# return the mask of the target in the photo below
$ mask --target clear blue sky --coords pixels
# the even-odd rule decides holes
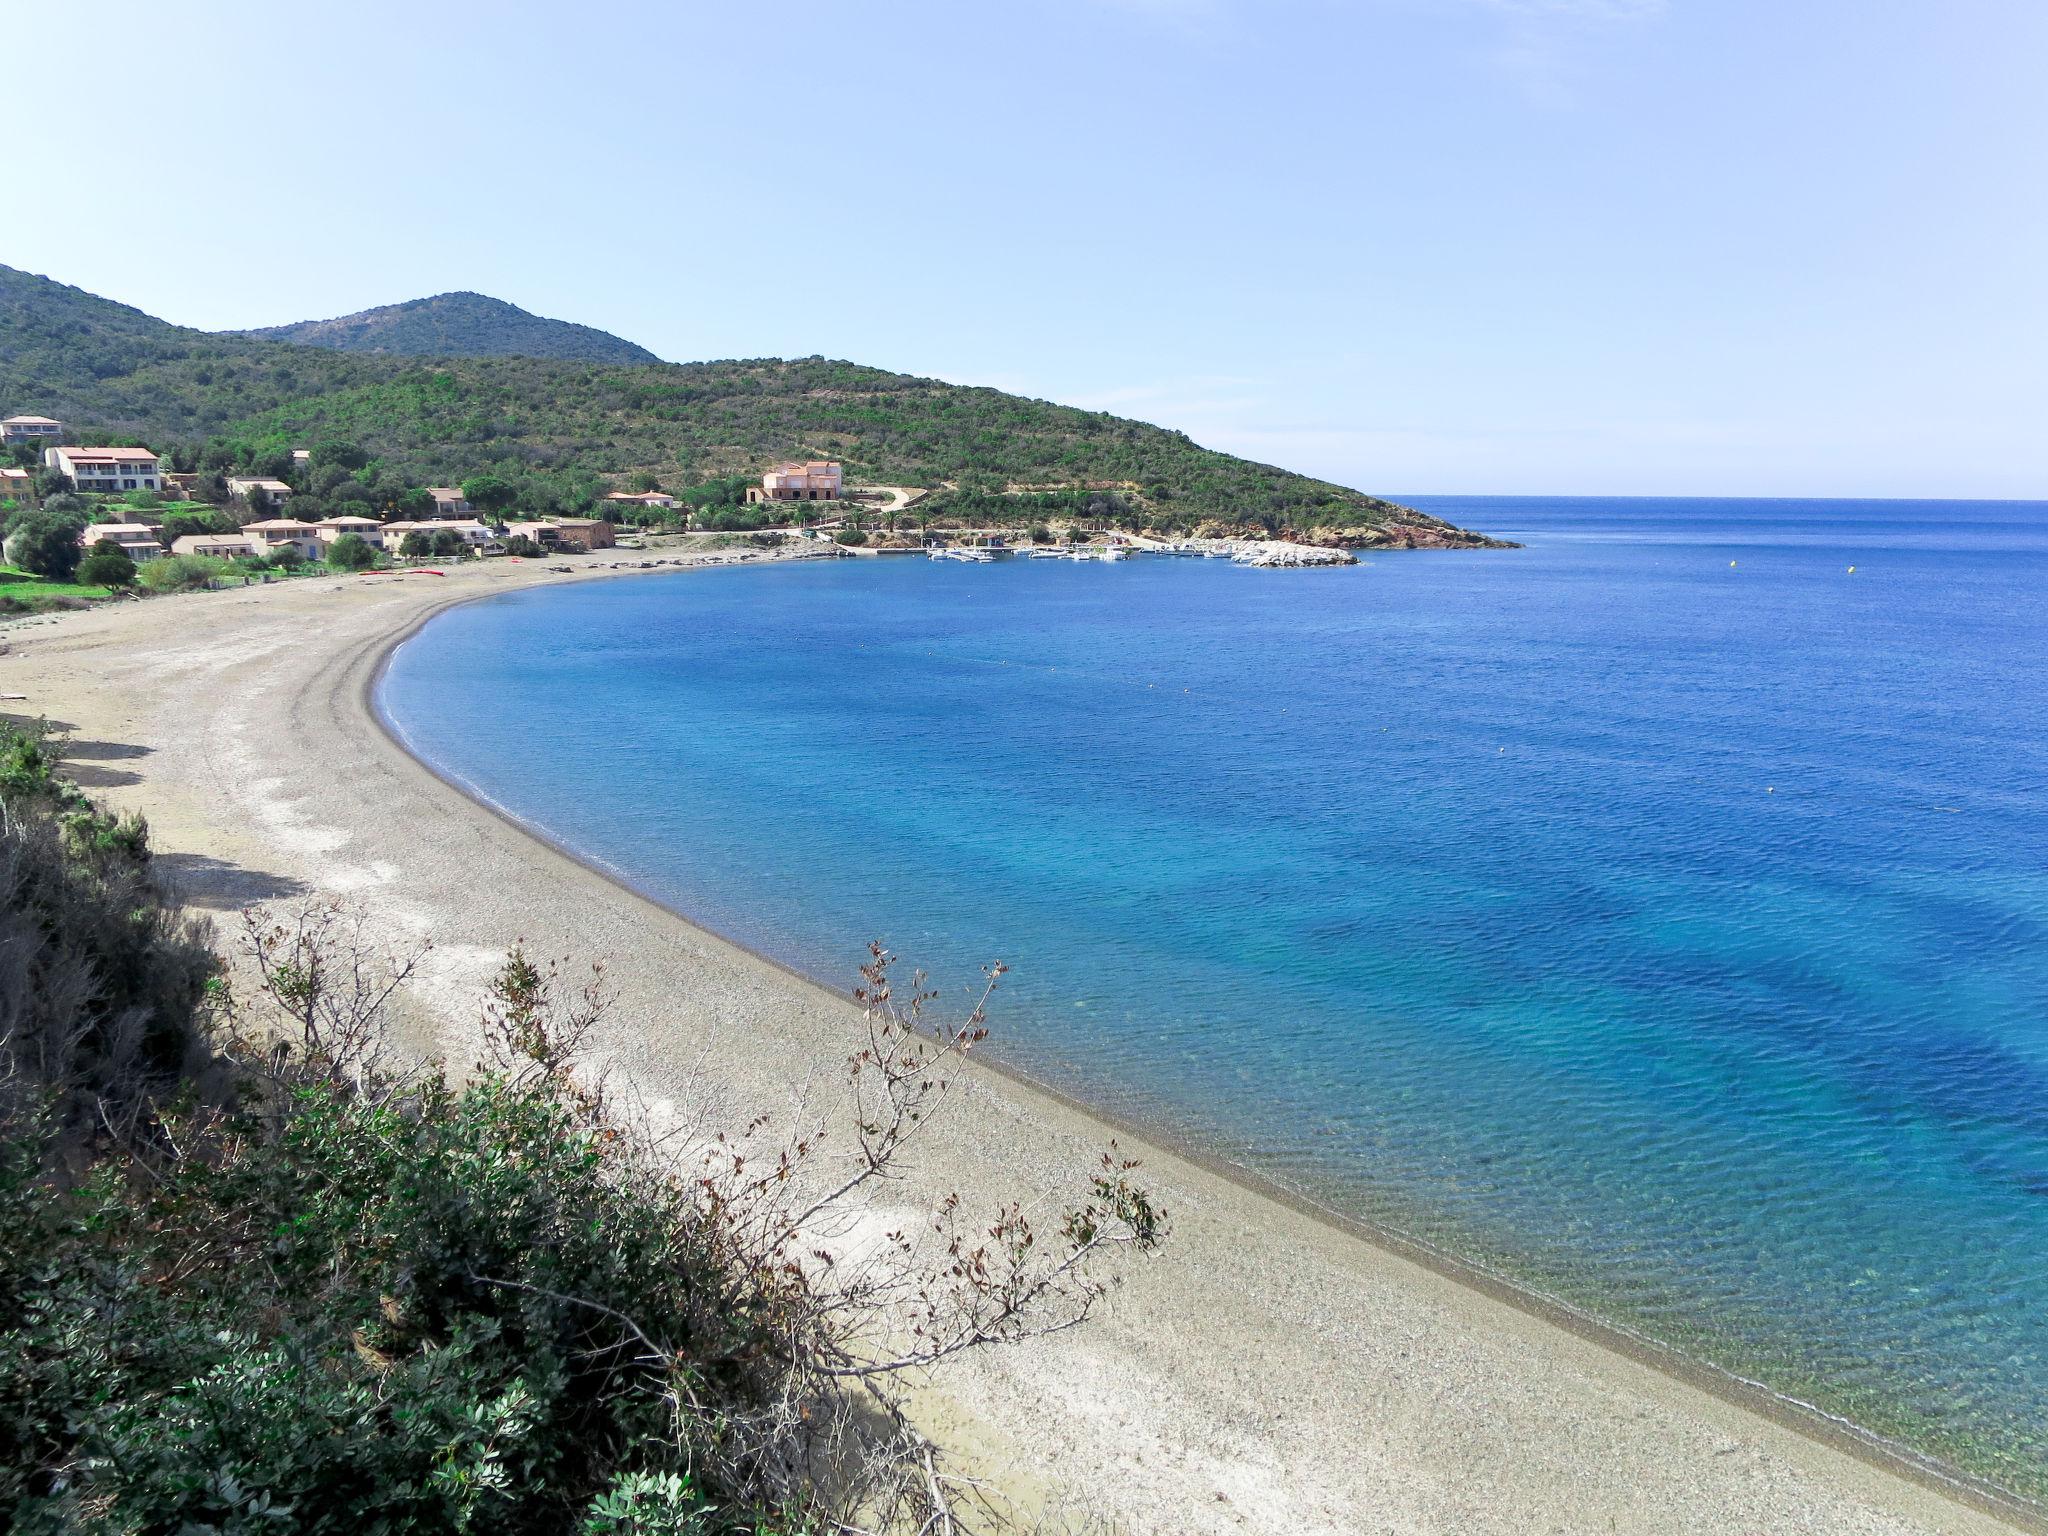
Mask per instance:
[[[11,79],[9,150],[47,155],[68,186],[99,189],[105,211],[82,218],[20,177],[4,260],[205,328],[282,323],[465,287],[623,334],[672,359],[822,354],[1116,410],[1185,429],[1202,442],[1378,491],[2048,496],[2048,5],[2039,0],[717,0],[470,4],[245,0],[64,0],[59,24],[20,35]],[[80,84],[88,52],[108,84]]]

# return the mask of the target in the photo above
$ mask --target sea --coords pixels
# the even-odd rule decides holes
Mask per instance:
[[[1415,503],[1522,549],[1370,553],[1354,568],[1268,571],[1197,559],[966,564],[885,558],[731,568],[521,591],[447,611],[402,646],[379,685],[381,711],[421,759],[688,918],[841,989],[878,938],[964,1012],[991,961],[1009,966],[992,1003],[993,1051],[1018,1072],[1290,1190],[2023,1496],[2048,1497],[2048,503],[1439,497]]]

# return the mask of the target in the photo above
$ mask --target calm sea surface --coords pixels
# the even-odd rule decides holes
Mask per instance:
[[[421,756],[680,911],[825,980],[850,983],[866,939],[879,936],[960,999],[989,959],[1012,965],[993,1013],[1005,1059],[1085,1100],[1179,1134],[1329,1205],[1439,1244],[1558,1297],[2039,1497],[2048,1487],[2048,504],[1438,499],[1430,511],[1528,544],[1518,552],[1385,554],[1345,571],[1259,572],[1208,560],[950,565],[909,558],[728,570],[520,593],[451,611],[402,648],[383,683],[382,706]]]

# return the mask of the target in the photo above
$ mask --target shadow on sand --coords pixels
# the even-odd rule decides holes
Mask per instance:
[[[161,853],[152,858],[151,867],[169,898],[187,905],[217,911],[235,911],[255,903],[303,894],[310,888],[294,878],[249,869],[199,853]]]

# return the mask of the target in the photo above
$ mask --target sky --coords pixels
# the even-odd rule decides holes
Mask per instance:
[[[672,360],[819,354],[1143,417],[1213,446],[1380,493],[2048,497],[2048,4],[2040,0],[622,0],[452,5],[431,0],[64,0],[60,28],[12,36],[10,51],[62,44],[68,64],[10,71],[9,150],[99,197],[33,199],[0,242],[0,259],[203,329],[276,324],[465,288],[621,334]]]

